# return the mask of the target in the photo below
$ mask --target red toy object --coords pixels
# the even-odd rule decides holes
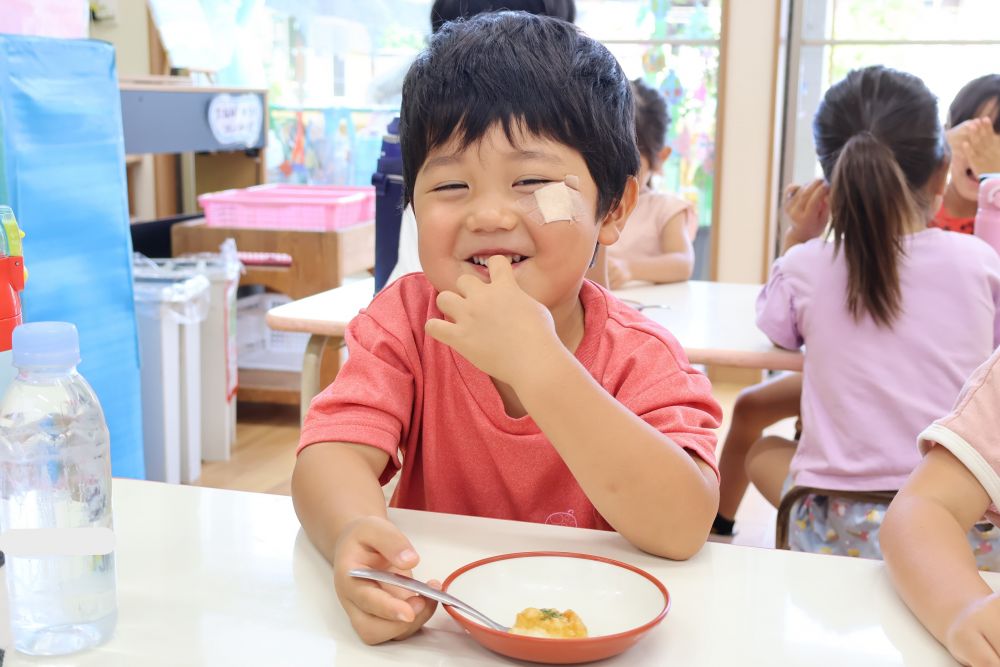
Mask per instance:
[[[5,206],[0,206],[0,352],[10,351],[12,347],[12,334],[15,327],[22,323],[21,303],[19,294],[24,288],[26,276],[21,240],[24,235],[18,226],[12,210]]]

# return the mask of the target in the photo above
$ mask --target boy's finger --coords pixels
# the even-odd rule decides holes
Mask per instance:
[[[493,255],[488,260],[487,265],[489,270],[491,283],[507,280],[513,278],[512,267],[510,261],[504,255]]]
[[[477,288],[483,286],[484,282],[480,277],[467,274],[462,274],[456,281],[456,286],[454,291],[461,296],[466,297]]]
[[[394,596],[374,582],[359,581],[350,595],[350,601],[359,609],[366,614],[387,621],[402,623],[411,623],[416,615],[412,607],[406,600]]]
[[[979,666],[980,665],[995,665],[1000,664],[1000,657],[997,652],[983,636],[977,634],[973,636],[961,647],[956,647],[955,655],[963,664]]]
[[[409,540],[388,519],[380,519],[365,522],[358,530],[357,539],[363,546],[380,554],[394,566],[400,569],[411,569],[419,563],[419,557]],[[447,324],[441,320],[429,320]]]
[[[455,324],[439,319],[429,319],[425,324],[425,333],[434,339],[450,347],[454,347],[453,342],[455,338],[454,330]]]
[[[349,602],[344,606],[353,627],[363,642],[370,645],[380,644],[399,636],[408,630],[410,624],[399,621],[390,621],[368,614],[353,603]]]
[[[408,638],[418,631],[433,615],[437,608],[437,602],[418,596],[410,599],[414,605],[422,602],[423,605],[420,611],[416,613],[414,621],[410,623],[409,628],[394,638],[400,640]]]
[[[463,297],[454,292],[448,291],[441,291],[436,298],[436,304],[443,314],[447,315],[454,321],[463,301]]]

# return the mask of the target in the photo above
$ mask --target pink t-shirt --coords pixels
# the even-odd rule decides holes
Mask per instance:
[[[1000,525],[1000,513],[997,508],[1000,504],[1000,347],[989,359],[973,373],[964,386],[950,415],[936,421],[919,435],[920,452],[927,453],[936,443],[944,446],[972,472],[991,498],[992,502],[986,517],[996,525]]]
[[[806,345],[801,411],[803,431],[790,471],[796,485],[842,490],[898,490],[920,459],[914,440],[923,428],[949,408],[967,376],[988,357],[1000,339],[1000,256],[978,238],[931,228],[904,239],[905,254],[898,266],[903,310],[891,329],[876,326],[866,314],[856,323],[846,307],[847,264],[842,252],[834,260],[833,245],[819,238],[793,248],[773,265],[772,275],[757,302],[758,326],[777,344],[788,349]]]
[[[626,223],[618,240],[606,250],[609,256],[618,259],[633,259],[657,256],[663,253],[661,239],[666,224],[678,214],[682,214],[684,227],[691,241],[697,231],[697,216],[691,203],[673,195],[653,191],[647,186],[639,194],[636,206]]]
[[[314,399],[303,426],[299,450],[315,443],[346,442],[369,445],[385,451],[391,458],[380,480],[384,484],[402,467],[402,476],[390,505],[404,508],[583,527],[609,529],[558,454],[530,416],[509,418],[490,377],[445,345],[424,334],[426,320],[443,317],[435,304],[436,293],[423,274],[410,274],[387,287],[349,325],[346,336],[350,356],[333,383]],[[675,443],[716,468],[714,452],[721,414],[706,377],[691,367],[682,348],[669,333],[591,282],[585,282],[579,296],[585,310],[585,334],[574,355],[608,392]],[[614,456],[614,443],[608,443],[609,458]]]

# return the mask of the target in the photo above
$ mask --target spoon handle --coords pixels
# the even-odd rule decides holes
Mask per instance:
[[[427,598],[436,600],[444,604],[454,607],[491,628],[504,632],[508,632],[509,628],[494,621],[472,607],[451,595],[440,590],[433,588],[422,582],[406,576],[386,571],[369,569],[351,569],[348,574],[353,577],[371,580],[384,583],[413,591]]]

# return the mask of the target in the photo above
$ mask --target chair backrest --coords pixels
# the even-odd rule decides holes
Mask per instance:
[[[776,548],[790,550],[789,539],[789,530],[790,518],[795,505],[809,495],[818,495],[855,502],[881,503],[887,505],[891,502],[897,491],[843,491],[801,486],[795,486],[782,499],[778,509],[776,521]]]
[[[397,264],[402,211],[403,190],[402,163],[398,133],[399,119],[397,116],[389,125],[383,138],[381,153],[378,162],[377,170],[372,176],[372,184],[376,190],[375,254],[375,291],[379,291],[385,284]]]

